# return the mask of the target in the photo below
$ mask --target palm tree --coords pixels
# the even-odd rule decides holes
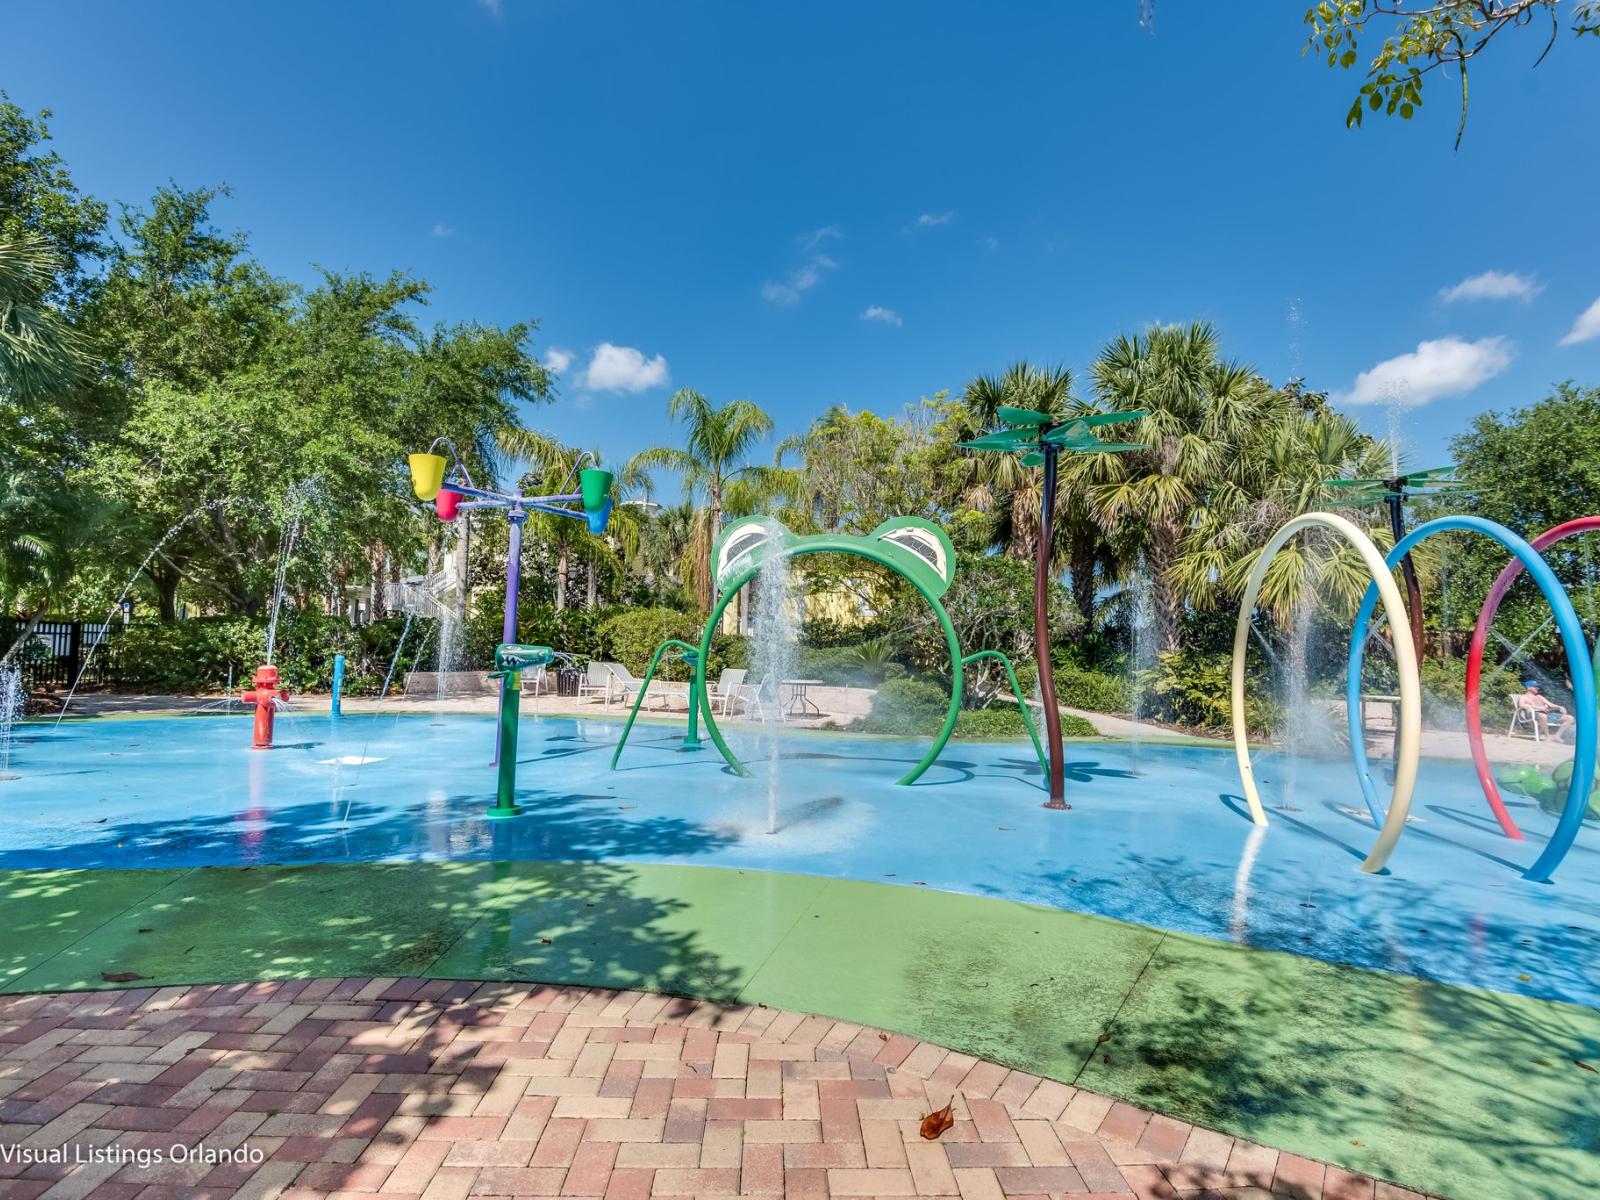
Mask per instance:
[[[87,371],[88,361],[80,336],[47,300],[60,268],[59,258],[44,239],[25,234],[15,239],[0,239],[0,603],[5,611],[18,608],[24,616],[22,635],[3,651],[0,667],[8,665],[28,641],[51,600],[72,574],[75,552],[84,542],[84,532],[105,515],[70,482],[59,437],[67,420],[41,418],[41,408],[67,397]]]
[[[957,467],[966,473],[961,486],[967,506],[991,513],[991,541],[1010,556],[1032,560],[1037,550],[1043,485],[1042,470],[1023,466],[1019,455],[963,455]],[[1086,409],[1074,396],[1071,369],[1059,367],[1034,367],[1022,360],[998,376],[980,376],[967,385],[962,402],[972,425],[958,440],[997,426],[999,407],[1008,406],[1065,416]],[[1052,515],[1052,561],[1067,567],[1075,606],[1085,621],[1093,616],[1097,569],[1112,564],[1107,542],[1088,507],[1084,489],[1063,479]]]
[[[603,566],[620,567],[619,550],[625,557],[637,544],[637,520],[633,510],[615,506],[606,541],[591,537],[578,521],[539,512],[529,517],[528,530],[554,551],[557,559],[554,604],[556,611],[566,610],[573,563],[582,562],[586,571],[586,598],[590,608],[597,602],[599,568]],[[542,432],[516,426],[499,432],[498,447],[501,453],[530,461],[529,469],[522,482],[524,490],[552,493],[576,482],[579,465],[601,466],[600,451],[584,451],[564,444]],[[632,463],[625,465],[613,483],[614,500],[648,486],[648,478]]]
[[[1128,454],[1087,454],[1073,457],[1065,473],[1085,487],[1089,511],[1108,533],[1129,539],[1141,552],[1151,583],[1157,650],[1163,652],[1178,650],[1186,603],[1194,598],[1197,582],[1210,577],[1185,560],[1192,532],[1213,520],[1212,506],[1228,514],[1237,512],[1251,492],[1244,475],[1255,469],[1246,451],[1295,409],[1248,367],[1219,359],[1216,330],[1205,322],[1183,326],[1152,327],[1143,334],[1119,336],[1104,349],[1092,367],[1096,396],[1113,409],[1148,411],[1126,436],[1148,448]]]
[[[695,571],[694,598],[703,612],[709,610],[711,599],[710,552],[721,529],[728,485],[741,477],[758,475],[769,469],[745,463],[751,448],[774,429],[772,418],[752,401],[736,399],[716,408],[699,392],[685,388],[674,393],[667,408],[670,417],[687,425],[686,447],[655,447],[638,453],[627,466],[630,471],[644,472],[657,467],[678,471],[682,476],[688,497],[704,496],[707,513],[703,559]]]
[[[57,396],[69,390],[83,372],[86,360],[79,335],[45,299],[55,282],[61,261],[45,239],[27,235],[14,240],[0,240],[0,394],[26,402]]]

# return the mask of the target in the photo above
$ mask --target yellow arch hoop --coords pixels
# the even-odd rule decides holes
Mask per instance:
[[[1361,555],[1378,590],[1389,624],[1397,661],[1400,691],[1400,730],[1394,786],[1389,807],[1376,844],[1360,868],[1367,872],[1381,872],[1404,829],[1418,770],[1421,726],[1420,679],[1413,641],[1401,594],[1381,553],[1365,533],[1347,519],[1328,513],[1309,513],[1294,518],[1280,528],[1264,548],[1250,576],[1240,605],[1232,658],[1231,697],[1235,750],[1243,789],[1254,825],[1268,824],[1253,775],[1245,716],[1245,665],[1251,619],[1258,595],[1274,555],[1289,539],[1302,530],[1314,526],[1327,527],[1344,537]]]

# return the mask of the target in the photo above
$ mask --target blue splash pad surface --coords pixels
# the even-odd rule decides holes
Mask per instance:
[[[126,868],[431,859],[607,860],[694,864],[844,877],[1013,899],[1425,978],[1600,1006],[1600,831],[1588,827],[1550,886],[1520,879],[1555,822],[1529,802],[1507,797],[1527,842],[1501,837],[1467,763],[1425,761],[1408,830],[1383,876],[1357,870],[1375,835],[1348,762],[1256,756],[1270,827],[1248,823],[1230,747],[1068,743],[1068,813],[1043,810],[1040,771],[1027,744],[953,744],[916,786],[893,785],[926,744],[806,734],[780,738],[779,831],[769,835],[767,757],[752,734],[729,738],[756,776],[735,778],[712,748],[682,752],[682,727],[637,726],[616,772],[607,770],[619,723],[559,718],[525,719],[520,732],[518,798],[528,814],[505,822],[483,817],[495,791],[492,717],[281,715],[273,752],[249,751],[248,719],[203,717],[29,724],[17,728],[9,770],[20,777],[0,783],[0,868]]]

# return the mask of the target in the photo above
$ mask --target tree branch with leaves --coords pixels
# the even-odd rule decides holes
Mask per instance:
[[[1421,105],[1425,76],[1441,69],[1454,68],[1459,75],[1461,108],[1455,144],[1459,147],[1467,121],[1469,62],[1481,55],[1506,30],[1548,24],[1548,38],[1535,67],[1558,42],[1561,32],[1560,0],[1323,0],[1308,9],[1303,20],[1311,32],[1305,49],[1325,55],[1328,67],[1347,70],[1362,61],[1359,45],[1375,26],[1391,29],[1367,67],[1367,77],[1346,116],[1347,127],[1360,127],[1368,112],[1410,120]],[[1600,35],[1600,0],[1579,0],[1571,6],[1573,36]]]

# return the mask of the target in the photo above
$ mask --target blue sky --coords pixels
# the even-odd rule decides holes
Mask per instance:
[[[1024,357],[1083,368],[1110,335],[1155,321],[1214,320],[1230,355],[1364,403],[1352,408],[1375,433],[1386,432],[1385,399],[1409,400],[1399,424],[1412,462],[1430,466],[1473,413],[1534,401],[1557,379],[1600,383],[1600,308],[1574,329],[1600,295],[1600,248],[1592,215],[1600,184],[1600,45],[1563,41],[1536,72],[1537,36],[1509,33],[1474,74],[1472,118],[1457,153],[1453,80],[1434,79],[1421,118],[1346,132],[1342,117],[1359,79],[1300,56],[1302,3],[1159,1],[1153,31],[1139,26],[1137,0],[1082,3],[611,4],[590,0],[445,0],[315,4],[53,3],[14,8],[0,50],[0,84],[25,108],[52,107],[57,144],[86,191],[137,202],[165,181],[232,186],[218,220],[246,232],[271,270],[309,281],[314,267],[412,271],[435,284],[431,316],[447,320],[541,320],[540,351],[563,363],[560,400],[531,414],[531,422],[616,459],[672,435],[664,408],[674,386],[762,403],[788,433],[836,402],[886,412]]]

